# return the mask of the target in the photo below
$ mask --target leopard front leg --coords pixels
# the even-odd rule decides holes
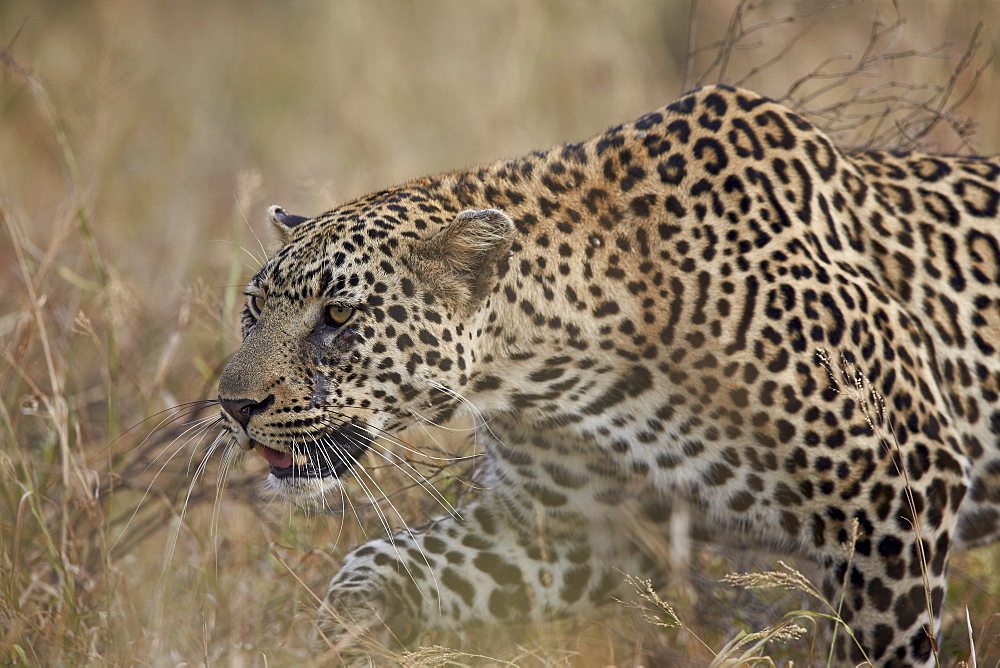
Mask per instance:
[[[474,501],[461,509],[458,517],[442,517],[422,527],[366,543],[349,554],[341,571],[332,579],[318,625],[326,640],[340,650],[368,639],[391,646],[410,646],[431,629],[457,630],[472,624],[504,624],[547,620],[577,613],[612,600],[626,583],[622,573],[641,574],[650,567],[633,548],[615,538],[605,516],[584,510],[588,506],[561,491],[535,492],[534,498],[523,489],[515,472],[508,472]]]
[[[434,545],[433,530],[438,521],[418,529],[401,531],[389,537],[373,540],[357,548],[347,555],[342,568],[330,583],[325,599],[319,613],[318,626],[321,635],[335,650],[357,652],[366,640],[380,647],[407,646],[426,631],[437,626],[425,610],[430,600],[439,600],[439,589],[434,581],[438,576],[438,555],[428,554],[425,546],[428,540]]]
[[[838,611],[848,630],[838,629],[836,648],[837,661],[856,665],[867,661],[880,666],[935,665],[934,638],[940,634],[943,600],[947,585],[946,575],[948,533],[941,532],[923,540],[923,553],[915,541],[903,541],[893,534],[871,534],[857,541],[868,553],[855,552],[852,557],[832,559],[826,562],[827,574],[823,584],[824,593]]]

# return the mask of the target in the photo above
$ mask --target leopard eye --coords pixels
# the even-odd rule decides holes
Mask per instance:
[[[262,295],[256,294],[249,294],[248,304],[251,312],[254,317],[259,317],[265,303],[265,299]]]
[[[328,305],[325,310],[325,318],[327,326],[334,328],[340,327],[347,323],[354,314],[355,309],[336,305]]]

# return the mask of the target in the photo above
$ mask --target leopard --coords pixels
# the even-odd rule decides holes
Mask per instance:
[[[424,421],[440,425],[461,416],[476,418],[477,488],[452,511],[371,540],[346,553],[318,612],[317,626],[328,641],[346,652],[366,638],[385,638],[406,648],[434,630],[457,632],[475,625],[533,624],[584,613],[620,597],[626,572],[659,581],[667,565],[629,526],[669,539],[669,517],[680,499],[714,535],[785,553],[817,566],[823,595],[840,602],[840,619],[851,631],[835,641],[838,659],[882,665],[932,665],[952,553],[1000,539],[1000,158],[843,148],[792,108],[750,91],[721,85],[697,89],[661,108],[581,142],[385,188],[312,218],[269,208],[278,247],[247,285],[241,342],[220,378],[217,402],[234,451],[256,451],[269,464],[268,485],[285,498],[304,504],[361,477],[378,440]]]

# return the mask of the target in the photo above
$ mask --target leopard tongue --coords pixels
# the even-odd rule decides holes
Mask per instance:
[[[258,449],[261,455],[266,459],[270,466],[277,468],[287,468],[292,466],[293,460],[291,452],[281,452],[270,448],[266,446],[260,445]]]

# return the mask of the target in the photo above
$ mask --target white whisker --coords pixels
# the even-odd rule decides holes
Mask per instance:
[[[140,498],[132,514],[111,546],[112,551],[125,535],[141,509],[144,502],[151,492],[156,481],[175,456],[195,441],[199,444],[219,417],[207,417],[196,421],[190,425],[161,450],[146,467],[146,472],[169,449],[180,440],[184,439],[172,454],[168,455],[154,475],[152,479]],[[223,437],[221,433],[216,436],[217,440]]]
[[[432,387],[447,394],[456,399],[467,408],[473,417],[476,428],[481,427],[485,428],[494,439],[498,442],[502,442],[496,433],[489,426],[490,419],[487,419],[473,402],[460,393],[447,387],[433,379],[429,379],[428,384]],[[451,430],[446,426],[441,426],[442,429]]]
[[[358,470],[370,480],[372,484],[402,523],[403,529],[413,542],[427,568],[435,589],[438,593],[437,599],[440,605],[441,598],[439,584],[428,559],[416,536],[391,500],[386,496],[372,476],[362,468]],[[387,539],[392,546],[396,554],[414,585],[424,599],[429,601],[410,569],[405,558],[401,555],[397,547],[392,533],[388,528],[388,523],[382,522],[387,528],[388,535]],[[378,505],[365,486],[366,492],[376,507],[376,511],[382,516],[381,511],[377,509]],[[339,445],[334,443],[332,447],[342,451]],[[364,485],[360,478],[356,475],[356,479]]]
[[[189,505],[194,489],[205,472],[209,460],[217,449],[221,446],[226,433],[219,433],[208,447],[193,475],[178,517],[176,527],[169,537],[162,570],[158,581],[157,588],[161,584],[174,554],[179,536]]]
[[[448,514],[457,519],[462,519],[459,512],[451,504],[410,462],[404,459],[400,460],[390,457],[391,452],[376,442],[378,437],[366,428],[367,449],[374,455],[380,457],[400,471],[416,485],[422,489],[442,507]],[[407,451],[416,454],[421,454],[415,449],[407,447]],[[365,444],[360,444],[352,439],[353,444],[365,447]],[[464,458],[453,458],[447,461],[458,461]],[[440,461],[446,461],[438,458],[434,458]]]
[[[254,259],[257,264],[255,271],[261,267],[266,263],[268,254],[266,249],[259,236],[251,225],[247,216],[243,209],[238,197],[234,195],[234,200],[236,205],[245,224],[257,242],[262,254],[260,258],[256,257],[249,249],[242,249]]]
[[[373,444],[375,439],[380,439],[385,441],[391,445],[411,454],[417,455],[429,460],[445,462],[449,463],[463,460],[469,458],[467,456],[459,457],[452,456],[446,457],[436,457],[425,452],[419,450],[398,439],[396,436],[383,430],[370,427],[371,426],[365,425],[365,430],[371,433],[373,437]],[[325,406],[326,409],[338,417],[348,417],[332,410],[332,406]],[[332,420],[328,422],[324,422],[325,426],[331,426]],[[439,449],[446,451],[443,447]],[[453,431],[458,431],[458,429],[453,429]]]

